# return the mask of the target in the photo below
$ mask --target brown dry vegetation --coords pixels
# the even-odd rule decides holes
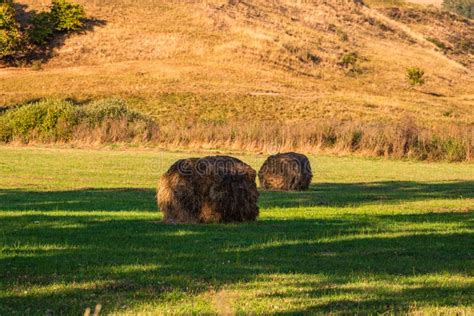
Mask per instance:
[[[83,100],[114,96],[125,98],[133,106],[153,116],[160,126],[161,139],[168,139],[169,143],[210,145],[255,149],[278,146],[285,148],[302,143],[311,151],[320,147],[313,136],[332,122],[334,129],[345,130],[352,126],[376,133],[401,125],[408,116],[428,135],[440,130],[461,136],[462,142],[472,144],[474,85],[472,51],[464,51],[459,54],[443,52],[427,38],[444,27],[440,40],[460,32],[472,36],[472,22],[461,22],[460,18],[441,13],[436,9],[425,9],[405,4],[401,12],[416,12],[416,23],[382,9],[358,5],[350,0],[327,1],[319,0],[302,2],[281,0],[223,1],[103,1],[82,0],[89,15],[106,23],[83,34],[77,34],[58,44],[53,56],[44,63],[42,72],[29,69],[0,69],[0,104],[7,105],[41,97],[66,97]],[[409,88],[405,78],[405,69],[416,65],[427,72],[426,85],[416,89]],[[357,63],[349,67],[341,64],[343,55],[356,53]],[[20,0],[31,9],[42,8],[39,1]],[[291,126],[295,127],[282,142],[274,133],[283,134]],[[386,152],[369,142],[366,152]],[[403,142],[397,145],[387,145],[390,150],[402,146]]]
[[[300,151],[310,153],[321,152],[333,154],[350,154],[354,153],[366,156],[380,156],[390,158],[407,158],[427,160],[470,161],[474,156],[474,126],[459,126],[452,124],[436,124],[432,128],[420,127],[412,118],[406,118],[396,122],[386,123],[369,123],[341,122],[336,120],[325,122],[320,121],[311,123],[303,122],[295,124],[267,122],[261,122],[251,123],[247,122],[220,124],[195,124],[187,128],[180,128],[176,125],[165,125],[160,129],[158,141],[168,148],[183,148],[202,149],[225,148],[235,150],[266,152]]]

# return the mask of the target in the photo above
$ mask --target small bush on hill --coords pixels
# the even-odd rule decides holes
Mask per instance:
[[[85,11],[83,7],[79,4],[69,2],[65,0],[53,0],[50,13],[51,19],[54,25],[55,30],[60,31],[74,31],[78,30],[83,27],[83,21],[85,18]]]
[[[353,53],[348,53],[342,56],[340,64],[345,67],[348,67],[353,66],[357,63],[358,57],[356,53],[352,52]]]
[[[355,52],[351,52],[343,55],[340,60],[339,65],[347,70],[348,73],[353,75],[362,73],[363,69],[359,66],[359,55]]]
[[[301,62],[308,64],[318,64],[321,62],[321,58],[312,52],[311,51],[307,51],[307,52],[300,54],[299,57],[298,57]]]
[[[419,85],[420,86],[424,84],[425,83],[425,79],[424,78],[425,72],[421,69],[417,67],[411,67],[407,69],[407,78],[410,84],[413,86]]]
[[[468,18],[474,18],[474,0],[444,0],[443,3],[443,7],[448,10],[464,16]]]

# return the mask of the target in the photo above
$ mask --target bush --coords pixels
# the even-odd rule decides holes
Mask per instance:
[[[121,119],[126,117],[128,121],[133,121],[136,119],[147,119],[137,112],[129,110],[126,105],[124,101],[120,99],[106,99],[104,100],[94,101],[83,108],[85,116],[85,121],[92,126],[96,126],[108,119],[115,120]]]
[[[78,130],[77,138],[86,139],[90,141],[98,141],[104,143],[122,141],[149,141],[155,139],[158,133],[158,129],[156,123],[149,117],[138,112],[129,109],[124,101],[119,99],[106,99],[93,102],[81,108],[79,116],[80,118],[80,125],[77,130]]]
[[[50,13],[44,12],[37,13],[33,12],[29,21],[30,24],[28,30],[28,37],[31,42],[35,44],[41,45],[46,43],[49,37],[53,35],[54,29],[54,23],[52,22]]]
[[[12,129],[8,123],[7,119],[3,118],[5,117],[0,116],[0,142],[10,142],[12,139],[13,133]]]
[[[156,137],[157,133],[156,123],[151,118],[127,108],[124,102],[120,100],[107,100],[95,102],[84,106],[78,106],[69,101],[53,100],[44,100],[39,102],[26,105],[6,111],[0,118],[0,141],[5,142],[16,140],[27,143],[31,141],[50,142],[60,141],[65,142],[73,140],[99,142],[130,141],[138,140],[143,141],[148,141]]]
[[[444,0],[443,3],[443,7],[448,10],[464,16],[468,18],[474,18],[474,0]]]
[[[454,161],[459,162],[465,160],[467,155],[466,150],[467,145],[466,147],[461,141],[455,139],[449,138],[441,144],[443,144],[442,152],[443,152],[446,159],[450,161]]]
[[[79,4],[72,3],[65,0],[53,0],[51,8],[51,21],[53,22],[55,30],[60,31],[75,31],[83,27],[83,21],[85,18],[85,11],[83,7]]]
[[[343,55],[340,60],[339,65],[344,68],[347,69],[348,73],[353,75],[356,74],[361,74],[363,71],[361,67],[359,65],[359,55],[355,52],[351,52]]]
[[[0,132],[3,136],[4,141],[19,139],[25,142],[35,139],[45,141],[68,140],[71,136],[74,119],[74,107],[70,102],[49,100],[44,100],[37,103],[31,104],[15,109],[8,111],[2,116],[3,126],[3,132]]]
[[[425,72],[421,69],[417,67],[411,67],[407,69],[407,78],[409,82],[412,86],[420,85],[420,86],[424,84],[425,83],[425,79],[424,78]]]
[[[357,53],[351,52],[353,53],[348,53],[342,56],[341,60],[340,62],[341,66],[346,67],[354,66],[357,63],[358,57]]]
[[[0,0],[0,58],[3,58],[15,55],[17,51],[22,45],[22,34],[18,23],[15,18],[15,10],[12,1]]]

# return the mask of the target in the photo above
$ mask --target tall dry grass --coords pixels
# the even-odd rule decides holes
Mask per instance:
[[[194,124],[186,126],[180,126],[172,124],[160,127],[159,143],[172,147],[183,147],[201,149],[221,148],[233,150],[264,152],[282,152],[287,151],[320,152],[339,154],[349,154],[354,153],[369,156],[378,156],[394,158],[407,158],[423,160],[469,161],[473,159],[474,149],[474,126],[447,124],[429,127],[421,127],[412,119],[406,118],[397,122],[391,123],[373,123],[330,121],[289,123],[267,122],[240,122],[209,124]]]

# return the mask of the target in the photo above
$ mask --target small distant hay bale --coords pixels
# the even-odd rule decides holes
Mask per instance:
[[[158,205],[164,216],[164,222],[169,223],[218,223],[255,221],[259,213],[259,209],[257,205],[259,195],[256,185],[256,171],[243,162],[235,158],[226,156],[211,156],[213,157],[183,159],[176,162],[170,168],[160,179],[157,192]]]
[[[273,155],[271,156],[265,161],[258,174],[261,187],[268,190],[295,191],[307,190],[311,182],[313,176],[309,160],[306,156],[301,154],[291,152],[289,153],[285,153]]]

